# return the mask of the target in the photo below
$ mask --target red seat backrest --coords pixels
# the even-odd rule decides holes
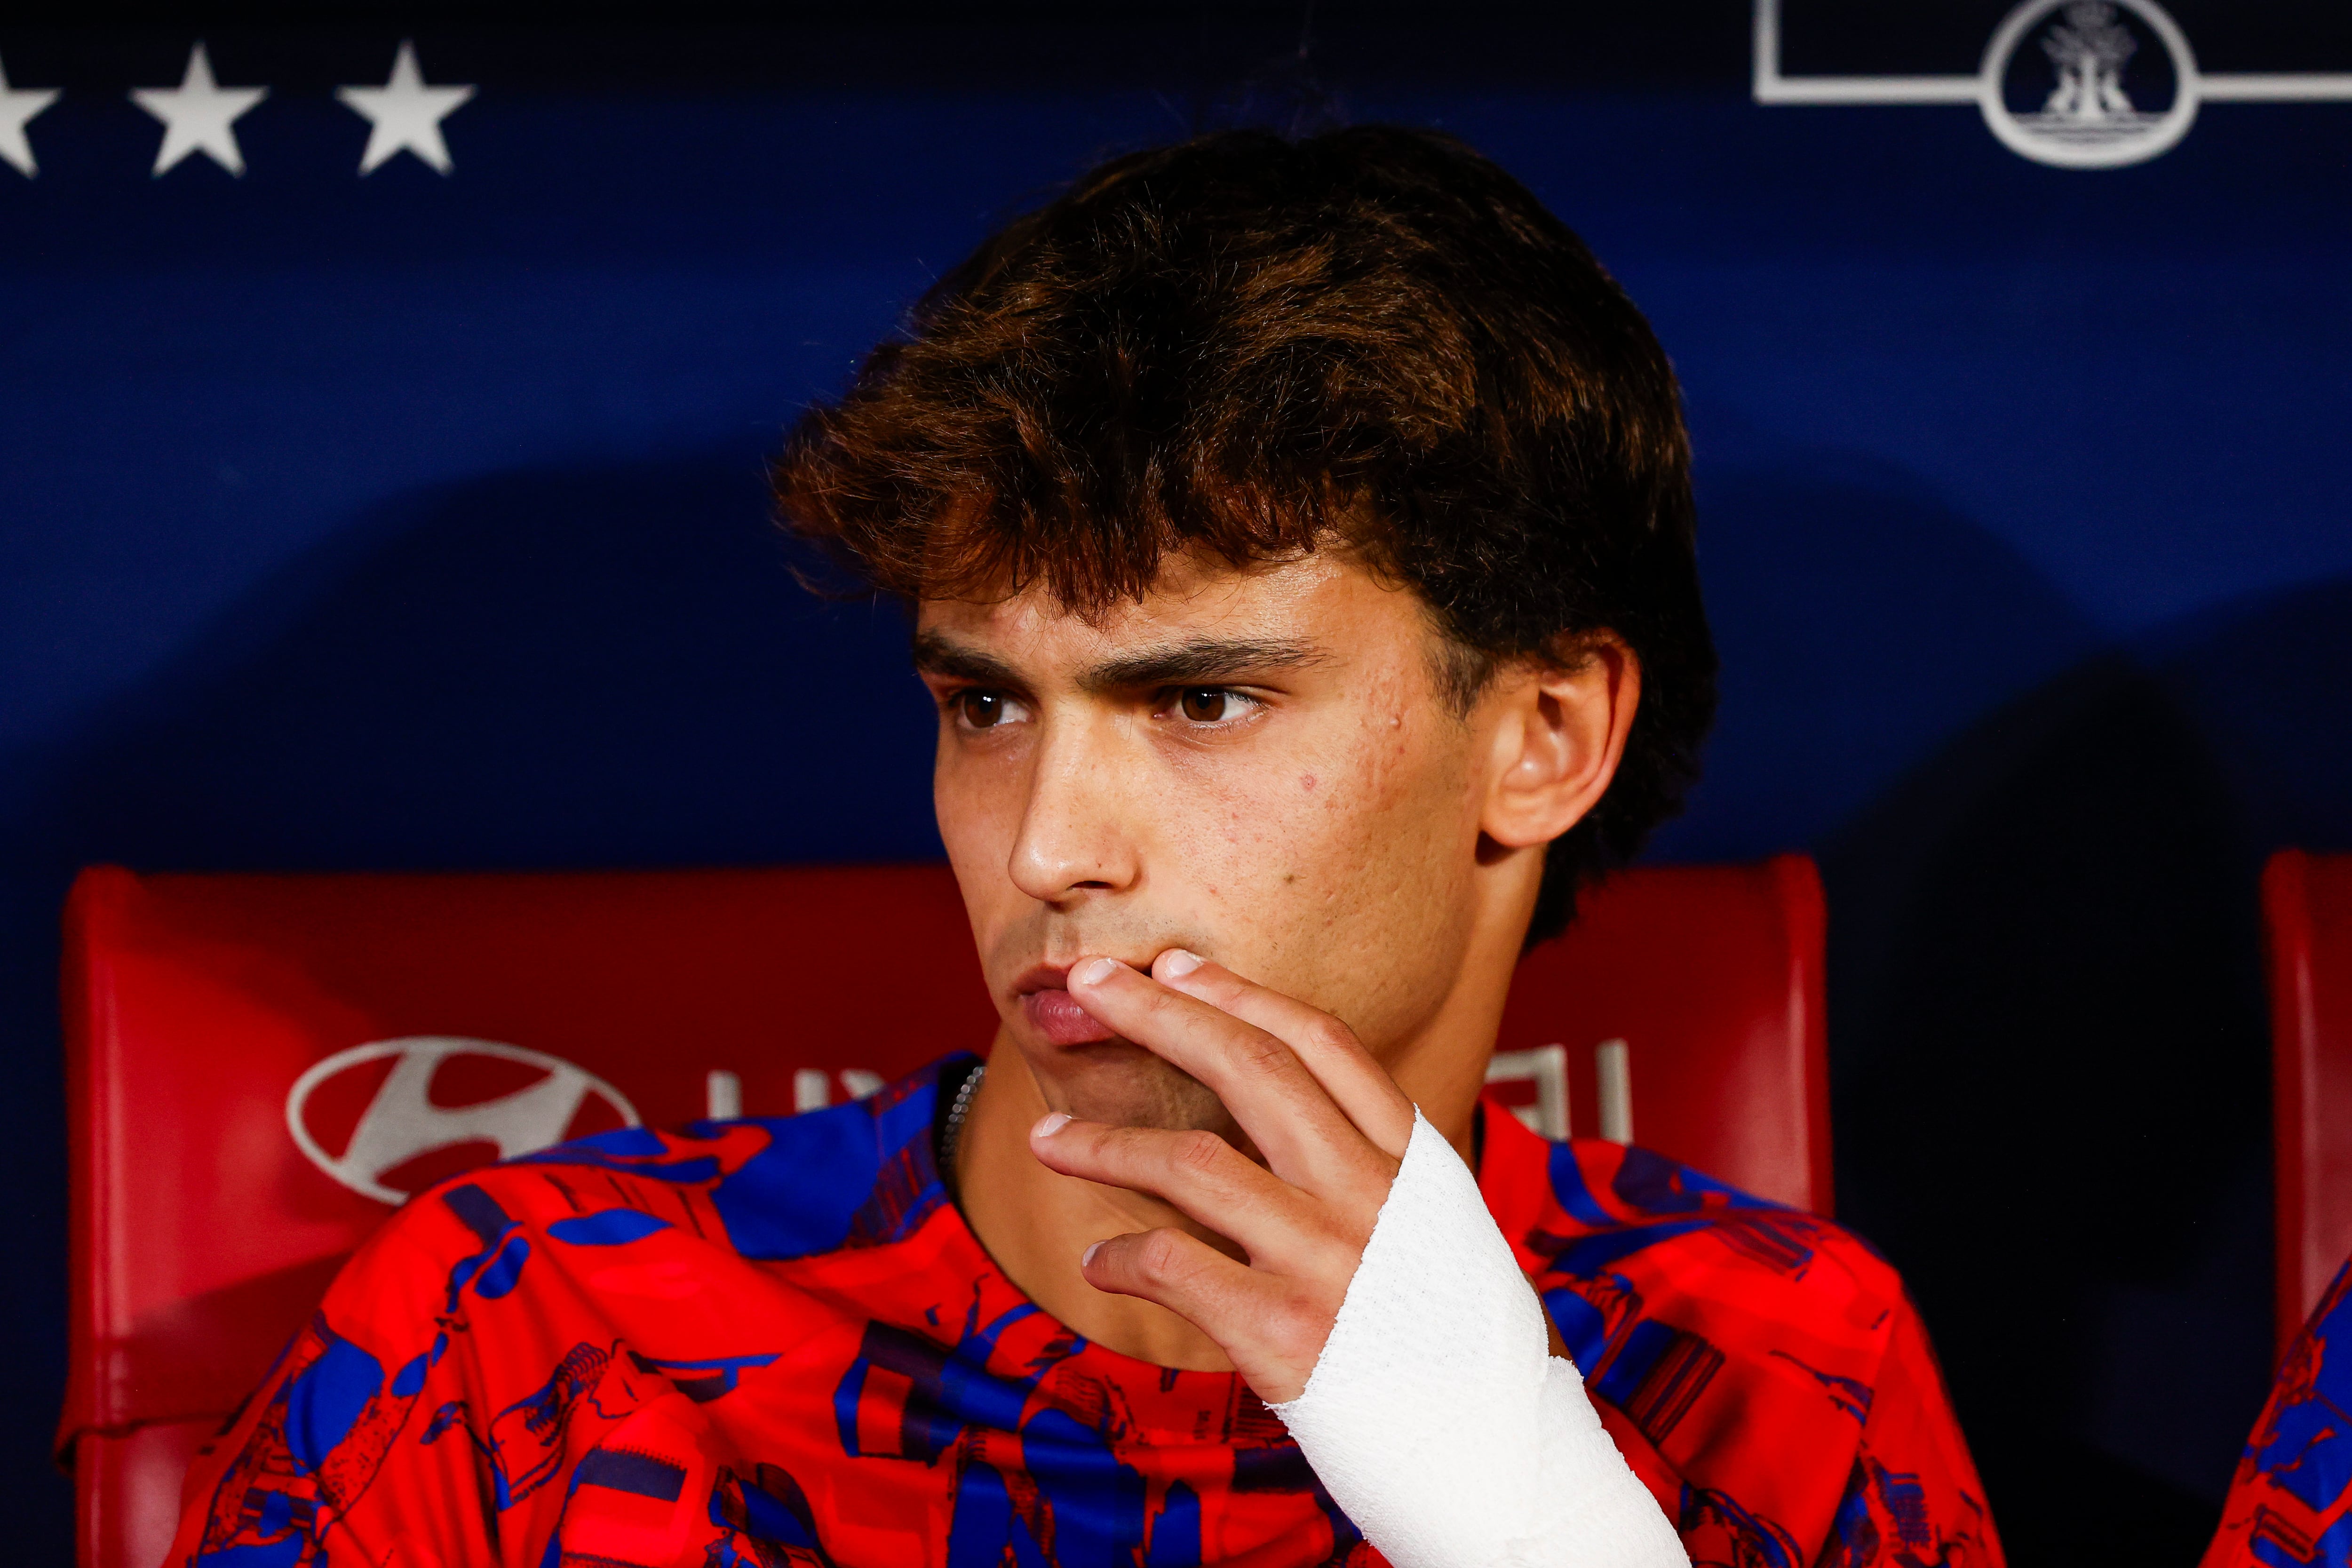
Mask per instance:
[[[1559,941],[1536,949],[1519,966],[1498,1036],[1498,1053],[1558,1042],[1568,1047],[1570,1128],[1578,1137],[1612,1135],[1601,1116],[1607,1090],[1595,1068],[1596,1047],[1621,1040],[1632,1087],[1631,1140],[1754,1194],[1826,1215],[1833,1211],[1824,992],[1825,905],[1811,858],[1787,854],[1756,865],[1643,868],[1621,874],[1584,897],[1575,926]]]
[[[168,1542],[189,1458],[263,1373],[347,1255],[393,1210],[387,1199],[485,1160],[630,1120],[672,1124],[705,1115],[730,1073],[743,1111],[772,1115],[847,1095],[954,1048],[984,1049],[996,1025],[952,876],[941,866],[597,874],[138,876],[115,867],[85,871],[69,901],[65,984],[74,1215],[70,1381],[60,1440],[77,1471],[85,1564],[153,1568]],[[1531,954],[1516,984],[1500,1039],[1584,1134],[1599,1130],[1594,1047],[1622,1038],[1638,1141],[1759,1194],[1826,1211],[1830,1194],[1822,999],[1822,900],[1810,860],[1790,856],[1759,866],[1635,869],[1591,894],[1571,936]],[[1502,1083],[1500,1098],[1529,1100],[1535,1085]]]
[[[2275,1186],[2277,1344],[2284,1351],[2352,1247],[2352,855],[2318,856],[2290,849],[2273,856],[2263,876],[2262,899],[2273,1029]]]

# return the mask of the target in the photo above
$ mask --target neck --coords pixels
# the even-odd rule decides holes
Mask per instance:
[[[1027,1131],[1050,1109],[1024,1053],[1001,1029],[986,1073],[972,1099],[954,1155],[961,1210],[976,1237],[1010,1279],[1055,1320],[1104,1347],[1160,1366],[1229,1373],[1233,1365],[1210,1338],[1181,1317],[1151,1302],[1095,1290],[1079,1274],[1078,1259],[1088,1244],[1115,1236],[1168,1226],[1182,1229],[1232,1252],[1232,1245],[1175,1209],[1149,1195],[1062,1176],[1040,1164],[1029,1152]],[[1474,959],[1425,1028],[1382,1058],[1400,1087],[1466,1161],[1472,1160],[1475,1110],[1499,1022],[1517,946],[1512,943],[1474,943]]]
[[[1143,1194],[1062,1176],[1039,1163],[1029,1152],[1027,1131],[1049,1109],[1021,1050],[1000,1031],[982,1080],[973,1095],[954,1155],[961,1207],[973,1233],[1009,1279],[1054,1319],[1098,1344],[1159,1365],[1204,1371],[1231,1371],[1231,1363],[1210,1339],[1184,1319],[1149,1301],[1097,1291],[1079,1275],[1078,1258],[1092,1241],[1173,1224],[1205,1237],[1208,1232],[1171,1207]]]

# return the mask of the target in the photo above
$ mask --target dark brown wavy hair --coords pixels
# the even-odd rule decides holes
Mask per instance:
[[[785,525],[827,548],[873,588],[908,599],[1003,595],[1041,584],[1068,610],[1089,616],[1147,592],[1169,552],[1199,549],[1239,566],[1341,543],[1423,597],[1445,640],[1444,685],[1465,712],[1499,661],[1578,659],[1582,638],[1613,631],[1641,660],[1643,693],[1622,764],[1596,810],[1549,847],[1529,943],[1565,927],[1580,884],[1628,857],[1681,804],[1714,711],[1716,659],[1696,574],[1687,440],[1671,366],[1643,317],[1574,234],[1496,164],[1436,132],[1372,125],[1292,140],[1262,131],[1230,131],[1112,160],[990,238],[920,300],[902,332],[871,353],[845,395],[802,417],[773,468]]]

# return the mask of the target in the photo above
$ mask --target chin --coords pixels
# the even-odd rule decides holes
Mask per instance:
[[[1145,1049],[1118,1039],[1083,1046],[1024,1047],[1048,1099],[1076,1118],[1115,1125],[1178,1131],[1203,1130],[1230,1134],[1236,1126],[1221,1100],[1196,1079]]]

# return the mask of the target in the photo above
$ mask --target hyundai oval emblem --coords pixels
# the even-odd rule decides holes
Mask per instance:
[[[296,1079],[286,1101],[286,1121],[293,1141],[315,1165],[343,1186],[388,1205],[398,1205],[409,1195],[383,1179],[423,1155],[468,1143],[492,1144],[499,1159],[509,1159],[562,1142],[593,1096],[626,1127],[642,1124],[635,1107],[611,1084],[560,1058],[505,1043],[453,1037],[412,1037],[357,1045],[316,1063]],[[457,1106],[437,1105],[431,1097],[436,1073],[447,1062],[468,1058],[485,1058],[539,1069],[542,1077],[501,1096]],[[306,1112],[317,1092],[341,1078],[389,1058],[393,1064],[352,1122],[340,1155],[330,1152]]]

